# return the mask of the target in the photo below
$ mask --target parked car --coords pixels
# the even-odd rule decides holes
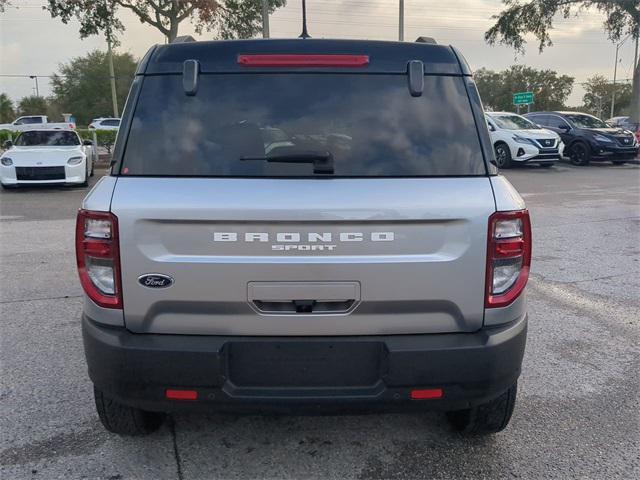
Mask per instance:
[[[608,124],[613,127],[622,127],[622,124],[628,122],[629,118],[628,116],[619,116],[617,117],[613,117],[606,120],[604,121]]]
[[[615,165],[623,164],[628,160],[636,157],[638,153],[638,142],[633,134],[621,128],[611,127],[601,120],[594,116],[578,112],[535,112],[524,115],[535,123],[558,133],[566,146],[565,153],[574,165],[587,165],[591,160],[610,161]]]
[[[92,120],[88,127],[89,129],[104,130],[117,130],[119,129],[121,118],[97,118]]]
[[[22,116],[17,118],[14,122],[5,124],[0,124],[0,130],[8,130],[18,132],[30,130],[51,129],[61,129],[65,130],[77,128],[75,122],[49,122],[47,115],[32,115],[30,116]]]
[[[509,168],[517,164],[536,163],[544,167],[550,167],[561,158],[564,146],[558,134],[552,131],[541,128],[522,116],[509,112],[486,112],[485,115],[495,153],[496,161],[499,168]]]
[[[606,119],[606,123],[614,127],[622,128],[631,132],[635,134],[637,140],[640,144],[640,123],[633,122],[629,116],[620,116],[618,117],[614,117],[607,120]]]
[[[359,409],[407,410],[443,409],[455,430],[489,434],[506,428],[514,408],[527,331],[526,286],[531,258],[531,224],[523,200],[492,163],[493,150],[470,69],[459,52],[445,45],[372,41],[296,39],[195,42],[154,46],[139,66],[127,101],[110,171],[85,198],[77,219],[76,248],[79,276],[85,295],[82,323],[85,352],[99,417],[107,430],[121,434],[145,434],[159,427],[164,413],[182,409],[254,411],[351,411]],[[264,139],[264,125],[286,132],[283,146]]]
[[[82,142],[76,131],[66,130],[31,130],[20,133],[13,142],[9,141],[5,143],[6,150],[0,157],[0,182],[3,188],[16,187],[20,185],[45,184],[76,184],[87,185],[89,176],[93,176],[93,146],[90,140]]]

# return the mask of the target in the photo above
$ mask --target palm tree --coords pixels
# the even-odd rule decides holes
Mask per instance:
[[[12,101],[4,92],[0,96],[0,123],[6,123],[10,122],[14,120],[15,116],[14,106]]]

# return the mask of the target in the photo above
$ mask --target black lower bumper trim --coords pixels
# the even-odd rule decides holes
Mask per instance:
[[[484,329],[473,333],[341,337],[241,337],[135,334],[125,329],[102,326],[83,316],[83,337],[90,378],[99,389],[120,402],[148,410],[169,411],[185,409],[271,411],[296,411],[403,410],[415,408],[460,409],[486,402],[508,389],[518,378],[525,346],[527,325],[526,317],[505,326]],[[423,401],[410,401],[410,391],[415,388],[443,388],[443,398]],[[189,389],[198,391],[198,401],[171,401],[165,399],[166,389]]]
[[[612,161],[623,160],[630,160],[636,158],[639,151],[639,147],[605,147],[599,146],[596,148],[592,148],[592,160],[608,160]]]

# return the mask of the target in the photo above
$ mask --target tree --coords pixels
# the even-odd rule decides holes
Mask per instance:
[[[23,97],[18,104],[18,116],[31,115],[43,115],[47,113],[47,101],[44,97],[32,95],[32,96]]]
[[[596,116],[600,118],[608,118],[610,114],[612,95],[614,89],[614,85],[601,75],[595,75],[588,79],[584,86],[586,92],[583,97],[584,109]],[[632,86],[627,83],[618,83],[615,85],[616,97],[614,116],[618,116],[626,113],[631,104]]]
[[[4,92],[0,96],[0,123],[9,123],[15,119],[15,112],[13,102]]]
[[[502,0],[506,7],[500,14],[493,17],[497,22],[485,33],[485,40],[491,44],[498,42],[514,47],[516,51],[523,52],[526,41],[524,36],[529,33],[534,34],[539,43],[538,47],[540,51],[552,44],[550,32],[553,28],[553,22],[556,15],[561,15],[564,19],[577,15],[589,8],[596,9],[605,15],[604,28],[612,41],[616,42],[629,33],[636,40],[640,34],[640,0]],[[631,117],[640,122],[640,59],[634,68],[632,101],[630,111]]]
[[[105,33],[109,29],[109,35],[115,36],[117,32],[124,32],[124,27],[117,17],[117,9],[123,8],[133,12],[141,22],[150,25],[158,30],[171,42],[178,36],[180,23],[187,21],[193,24],[197,33],[216,31],[220,38],[245,38],[255,36],[261,29],[262,0],[82,0],[49,0],[46,8],[53,17],[60,17],[65,24],[74,17],[81,23],[80,33],[82,38],[92,34]],[[285,5],[286,0],[268,0],[270,13]]]
[[[67,63],[59,65],[59,74],[54,74],[51,81],[54,101],[58,106],[57,108],[73,114],[78,125],[87,125],[92,118],[111,115],[111,94],[108,79],[108,53],[101,51],[95,50],[82,57],[76,57]],[[137,61],[130,53],[114,54],[113,58],[116,72],[116,87],[119,105],[123,105],[135,73]]]
[[[474,77],[484,105],[495,111],[514,111],[513,98],[514,93],[532,90],[535,95],[535,102],[531,109],[540,110],[553,110],[562,109],[572,90],[575,78],[565,75],[560,75],[552,70],[541,70],[521,65],[515,65],[501,72],[489,70],[483,68],[475,72]]]

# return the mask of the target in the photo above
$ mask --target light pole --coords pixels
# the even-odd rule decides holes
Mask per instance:
[[[35,88],[36,96],[38,97],[40,96],[39,93],[38,79],[37,75],[31,75],[28,77],[35,80]]]
[[[617,70],[618,60],[619,49],[626,41],[631,35],[627,35],[621,42],[616,45],[614,72],[612,90],[610,117],[614,116],[616,93]]]
[[[114,117],[119,117],[117,97],[114,68],[113,60],[112,45],[111,40],[109,36],[107,36],[108,56],[108,62],[110,81],[111,90],[112,102],[113,113]]]
[[[262,0],[262,28],[263,38],[270,38],[269,23],[268,0]]]
[[[404,41],[404,0],[399,0],[399,41]]]

